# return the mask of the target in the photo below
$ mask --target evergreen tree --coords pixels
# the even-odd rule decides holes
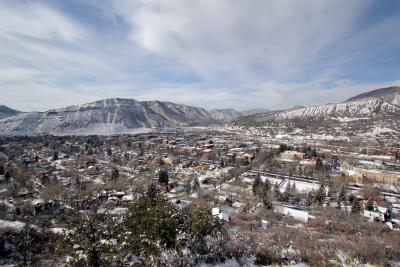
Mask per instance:
[[[185,188],[186,194],[189,196],[191,194],[192,190],[192,181],[193,180],[189,179],[186,181]]]
[[[288,202],[291,196],[291,192],[292,186],[290,182],[291,181],[289,181],[283,193],[280,198],[281,201]]]
[[[373,198],[369,198],[366,204],[366,210],[370,211],[374,211],[374,200]]]
[[[286,144],[280,144],[279,146],[278,153],[281,153],[286,151],[287,149],[288,151],[288,148]]]
[[[317,170],[322,170],[323,168],[323,162],[321,158],[319,156],[316,161],[316,165],[315,166]]]
[[[63,236],[60,246],[60,252],[64,253],[67,252],[70,263],[74,266],[91,266],[95,267],[100,266],[122,266],[123,255],[119,255],[124,252],[123,245],[122,225],[116,220],[115,220],[106,214],[99,214],[96,212],[91,212],[86,215],[86,218],[79,218],[71,223],[72,231],[66,231]]]
[[[281,195],[279,188],[279,184],[278,181],[276,181],[274,187],[274,195],[276,199],[280,199],[280,195]]]
[[[157,199],[159,195],[160,191],[157,186],[156,184],[152,183],[149,187],[146,193],[146,197],[152,202],[155,202]]]
[[[111,180],[116,181],[119,177],[119,172],[117,168],[115,167],[114,167],[111,172]]]
[[[254,195],[259,195],[259,193],[262,187],[262,182],[260,174],[258,173],[255,178],[253,183],[252,190]]]
[[[356,214],[361,214],[363,210],[363,208],[362,204],[358,198],[355,198],[353,201],[351,211],[351,213]]]
[[[270,190],[269,188],[264,186],[261,195],[261,199],[264,205],[267,209],[272,209],[273,205],[272,200],[272,195]]]
[[[314,204],[315,198],[316,193],[314,189],[313,189],[308,193],[307,198],[307,205],[310,206],[312,205],[313,202]]]
[[[4,175],[4,177],[6,181],[10,181],[10,175],[9,171],[6,171]]]
[[[53,155],[53,160],[55,161],[59,159],[58,153],[56,150]]]
[[[112,151],[111,147],[107,147],[107,151],[106,151],[108,156],[111,157],[112,155]]]
[[[159,183],[168,186],[169,180],[169,175],[167,171],[165,170],[160,170],[159,173]]]
[[[156,191],[154,186],[150,186],[146,195],[139,198],[129,210],[129,214],[125,223],[127,229],[130,233],[130,238],[133,251],[136,255],[144,252],[148,255],[157,255],[162,249],[166,249],[174,247],[179,229],[179,216],[177,216],[177,211],[171,203],[157,191]]]
[[[322,206],[324,202],[326,197],[326,193],[325,186],[321,184],[320,188],[318,190],[315,195],[315,202],[316,202],[321,206]]]

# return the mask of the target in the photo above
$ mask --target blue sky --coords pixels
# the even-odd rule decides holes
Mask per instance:
[[[207,108],[234,108],[238,110],[253,108],[281,109],[298,105],[312,105],[341,101],[358,93],[377,88],[400,84],[400,0],[352,0],[346,1],[296,0],[251,0],[243,1],[221,0],[106,0],[59,0],[37,1],[8,0],[0,2],[0,83],[1,103],[25,111],[55,108],[113,97],[135,98],[139,100],[164,100]]]

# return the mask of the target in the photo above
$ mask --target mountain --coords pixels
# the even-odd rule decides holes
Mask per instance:
[[[3,118],[15,115],[19,113],[21,113],[21,112],[10,108],[4,105],[0,105],[0,118]]]
[[[379,98],[371,97],[367,97],[353,100],[350,99],[342,103],[338,103],[289,109],[256,114],[240,117],[236,122],[243,125],[261,126],[271,124],[279,124],[283,122],[291,122],[295,123],[297,127],[318,127],[324,124],[327,128],[337,126],[338,124],[351,122],[352,126],[357,127],[358,122],[362,122],[364,126],[369,124],[373,127],[372,122],[379,122],[383,125],[393,125],[395,128],[400,119],[400,106],[389,103]]]
[[[256,109],[252,109],[240,111],[241,114],[244,115],[251,115],[259,113],[265,113],[270,111],[271,110],[260,108],[254,108]]]
[[[351,101],[364,99],[369,98],[378,98],[388,103],[395,105],[400,106],[400,88],[399,86],[395,86],[393,87],[383,88],[374,90],[354,96],[346,101]]]
[[[212,115],[214,119],[222,121],[230,121],[239,117],[243,115],[239,112],[233,109],[212,109],[214,110],[210,110],[210,114]]]
[[[112,98],[81,105],[70,106],[65,108],[51,110],[44,112],[33,112],[17,114],[11,117],[0,119],[0,133],[5,134],[33,134],[40,133],[63,134],[104,134],[133,133],[139,131],[145,131],[154,128],[199,125],[207,124],[215,121],[210,113],[204,109],[190,106],[176,104],[168,102],[152,101],[145,101],[141,102],[133,99]]]

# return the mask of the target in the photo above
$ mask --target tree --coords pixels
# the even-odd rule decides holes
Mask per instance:
[[[362,204],[358,198],[355,198],[353,201],[351,211],[352,214],[361,214],[362,210],[363,212],[363,208]]]
[[[0,165],[0,175],[4,175],[5,173],[5,169],[3,165]]]
[[[10,174],[7,170],[4,175],[6,181],[10,181]]]
[[[157,186],[156,184],[152,183],[149,187],[147,191],[146,192],[146,196],[151,202],[155,202],[157,199],[159,195],[160,191]]]
[[[261,199],[264,205],[267,209],[272,209],[273,205],[272,200],[272,195],[270,190],[269,188],[264,186],[261,195]]]
[[[59,159],[59,156],[57,151],[55,151],[53,155],[53,160],[55,161]]]
[[[373,198],[369,198],[366,204],[366,210],[371,211],[375,210],[374,209],[374,200]]]
[[[326,192],[325,187],[322,183],[320,187],[318,190],[315,195],[315,202],[316,202],[321,206],[323,205],[326,197]]]
[[[202,207],[191,210],[187,210],[189,236],[188,245],[192,254],[199,255],[199,261],[208,263],[221,262],[225,255],[227,240],[228,239],[226,230],[222,221],[218,218],[211,215],[209,209],[206,207]]]
[[[129,214],[125,221],[125,225],[130,234],[129,236],[131,241],[132,241],[131,248],[136,255],[143,253],[147,255],[156,255],[160,253],[162,249],[166,249],[174,247],[179,228],[179,217],[175,208],[166,198],[157,192],[153,186],[150,186],[146,194],[138,199],[129,210]]]
[[[281,194],[279,188],[279,186],[278,181],[276,181],[274,187],[274,194],[275,198],[278,198],[279,199]]]
[[[168,186],[169,180],[169,175],[167,171],[163,169],[159,171],[159,183]]]
[[[315,202],[315,197],[316,193],[314,189],[313,189],[308,193],[307,198],[307,205],[310,206]]]
[[[280,153],[285,152],[288,148],[286,144],[280,144],[279,146],[278,153]]]
[[[110,158],[112,155],[112,151],[111,147],[107,147],[107,154]]]
[[[86,214],[85,218],[79,218],[71,223],[71,230],[65,232],[59,247],[61,253],[68,253],[67,260],[71,264],[75,266],[91,266],[95,267],[102,266],[122,266],[122,258],[119,254],[124,252],[123,245],[123,238],[121,225],[118,220],[115,220],[107,214],[100,214],[95,211]]]
[[[200,187],[200,183],[198,179],[198,178],[197,176],[194,180],[193,186],[192,190],[197,191]]]
[[[258,195],[262,187],[262,182],[260,174],[258,173],[255,178],[253,183],[252,190],[254,195]]]
[[[319,156],[316,161],[316,165],[315,166],[317,170],[322,170],[323,168],[323,162],[321,158]]]
[[[111,175],[111,180],[116,181],[119,177],[119,172],[117,168],[115,166],[112,170]]]
[[[13,255],[15,260],[16,266],[36,266],[42,262],[43,256],[48,255],[53,253],[54,247],[52,236],[48,234],[42,229],[33,226],[28,223],[26,223],[20,232],[14,234],[11,241],[14,248],[15,254]]]
[[[280,200],[285,202],[289,201],[289,198],[290,200],[292,193],[291,195],[292,186],[290,182],[291,181],[289,181],[283,193],[282,195],[281,193]]]
[[[346,198],[345,189],[343,185],[340,189],[339,193],[338,191],[337,199],[337,203],[338,207],[341,207],[341,204],[345,202],[346,200]]]

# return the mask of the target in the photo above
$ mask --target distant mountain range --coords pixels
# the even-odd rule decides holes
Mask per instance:
[[[21,113],[21,112],[10,108],[4,105],[0,105],[0,118],[3,118],[15,115]]]
[[[71,106],[64,108],[51,110],[44,112],[32,112],[22,113],[9,117],[4,118],[0,120],[0,133],[11,134],[33,134],[40,133],[63,134],[108,134],[129,133],[137,131],[142,131],[146,129],[183,126],[190,126],[208,124],[216,121],[208,111],[204,109],[190,106],[176,104],[168,102],[152,101],[137,101],[133,99],[125,99],[116,98],[102,100],[82,105]]]
[[[265,109],[257,109],[239,112],[232,109],[217,109],[209,111],[202,108],[160,101],[139,101],[132,99],[115,98],[102,100],[82,105],[77,105],[59,109],[55,109],[43,112],[20,112],[0,105],[0,134],[42,134],[46,133],[55,134],[115,134],[132,133],[146,131],[151,129],[186,126],[212,125],[216,123],[233,121],[238,124],[259,126],[271,122],[294,121],[303,121],[307,124],[310,120],[324,120],[333,119],[337,121],[350,121],[357,118],[368,119],[379,119],[383,121],[388,118],[398,120],[400,115],[400,87],[391,87],[371,91],[351,98],[341,103],[304,107],[295,107],[290,109],[275,111],[269,111]]]
[[[315,106],[303,107],[299,107],[283,110],[264,112],[238,118],[237,123],[242,124],[259,126],[271,122],[296,121],[301,121],[308,122],[310,119],[319,121],[332,119],[342,121],[347,121],[355,119],[382,119],[389,118],[398,120],[400,117],[400,107],[399,103],[400,95],[400,87],[391,87],[374,90],[351,98],[341,103],[328,104]]]

